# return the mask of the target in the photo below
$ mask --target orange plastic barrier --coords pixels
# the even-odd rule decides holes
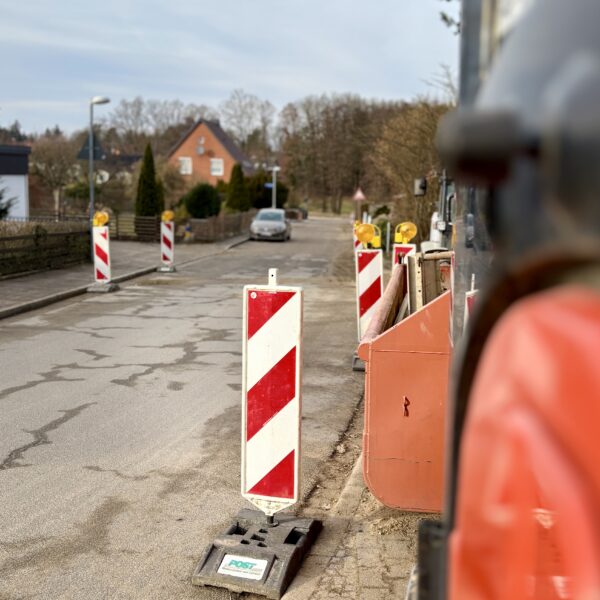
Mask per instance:
[[[514,305],[497,324],[483,354],[469,402],[469,411],[462,440],[455,530],[450,543],[450,598],[454,600],[514,599],[559,600],[600,598],[600,449],[598,429],[600,418],[598,352],[600,336],[600,297],[597,292],[575,287],[553,290],[530,297]]]
[[[445,293],[391,328],[381,332],[390,322],[390,317],[404,289],[404,268],[396,267],[378,309],[357,351],[366,366],[365,393],[365,427],[363,437],[363,471],[366,484],[374,495],[387,506],[407,510],[430,512],[441,511],[443,494],[445,419],[450,351],[449,323],[450,319],[450,292]]]

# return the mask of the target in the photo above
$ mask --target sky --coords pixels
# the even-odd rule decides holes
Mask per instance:
[[[458,38],[439,20],[440,9],[457,15],[459,3],[436,0],[210,0],[0,0],[0,127],[18,120],[26,132],[40,132],[57,124],[68,132],[87,126],[90,96],[110,96],[112,104],[141,95],[144,99],[173,100],[217,107],[236,87],[270,101],[278,108],[310,94],[353,92],[367,98],[408,100],[420,94],[441,94],[430,83],[446,64],[456,73],[458,60]],[[96,107],[97,114],[110,112],[111,105]]]

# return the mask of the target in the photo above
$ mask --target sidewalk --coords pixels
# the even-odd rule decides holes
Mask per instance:
[[[314,491],[299,511],[302,515],[322,519],[324,528],[315,544],[311,549],[301,569],[282,600],[384,600],[388,598],[405,598],[409,577],[416,560],[418,527],[420,520],[436,516],[390,509],[381,504],[366,487],[363,480],[361,451],[363,421],[361,404],[359,413],[326,466]],[[336,484],[335,480],[341,478],[343,482]]]
[[[0,319],[50,304],[71,297],[85,293],[88,286],[94,283],[92,264],[88,263],[60,269],[40,272],[8,279],[0,280]],[[112,280],[117,283],[154,271],[160,264],[160,252],[158,243],[111,241]],[[246,234],[211,244],[177,244],[175,251],[175,265],[179,266],[219,254],[234,246],[243,243],[249,238]]]

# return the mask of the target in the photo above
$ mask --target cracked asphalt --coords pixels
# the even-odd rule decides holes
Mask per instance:
[[[352,416],[360,395],[362,376],[351,371],[351,356],[356,343],[355,304],[351,238],[346,220],[314,219],[294,225],[291,243],[250,242],[213,257],[184,265],[176,274],[153,274],[122,284],[119,293],[81,296],[0,322],[0,358],[3,369],[0,396],[0,600],[51,599],[117,599],[232,598],[228,591],[192,587],[189,578],[204,547],[226,528],[239,509],[247,505],[239,494],[242,286],[249,283],[266,283],[268,267],[278,267],[280,284],[304,286],[303,496],[308,494]]]

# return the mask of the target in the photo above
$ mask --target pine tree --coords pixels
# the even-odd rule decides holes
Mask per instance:
[[[153,154],[150,144],[147,144],[145,151],[138,184],[135,208],[135,212],[137,216],[154,216],[160,214],[161,210],[161,196],[155,170]]]
[[[231,211],[238,212],[245,212],[251,208],[250,194],[245,180],[241,165],[239,164],[235,164],[232,170],[231,178],[228,185],[226,205]]]
[[[7,217],[16,199],[12,198],[5,199],[6,188],[0,188],[0,221]]]

